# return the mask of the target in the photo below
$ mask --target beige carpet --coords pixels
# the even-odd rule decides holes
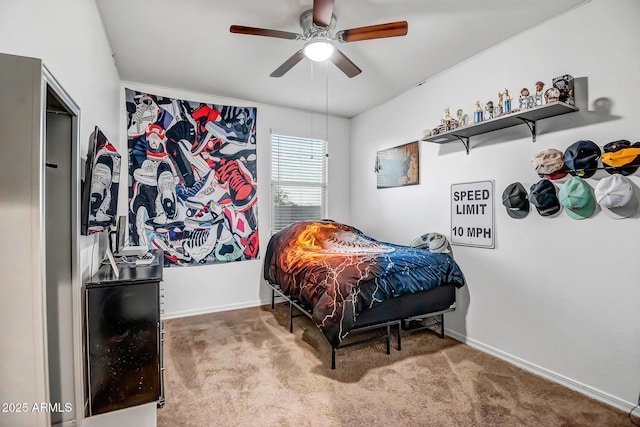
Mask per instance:
[[[288,307],[279,304],[274,311],[267,306],[169,320],[165,322],[165,407],[158,410],[158,427],[195,426],[553,426],[631,426],[627,414],[534,375],[449,338],[442,339],[428,330],[403,335],[402,352],[392,348],[392,355],[386,355],[383,340],[337,350],[337,370],[330,370],[330,347],[321,332],[305,316],[294,319],[294,334],[288,333]]]

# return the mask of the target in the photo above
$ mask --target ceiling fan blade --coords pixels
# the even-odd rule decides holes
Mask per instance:
[[[369,26],[361,27],[338,31],[335,38],[341,42],[350,42],[389,37],[405,36],[408,31],[408,25],[406,21],[399,21],[390,23]]]
[[[313,23],[319,26],[323,27],[327,27],[330,25],[333,13],[334,4],[334,0],[314,0],[313,5]]]
[[[230,32],[233,33],[263,36],[294,40],[303,38],[301,34],[277,30],[266,29],[250,27],[235,25],[230,26]]]
[[[336,66],[350,78],[354,77],[363,71],[358,67],[346,56],[342,52],[336,48],[330,59]]]
[[[270,77],[281,77],[294,66],[304,58],[304,55],[301,49],[295,53],[274,71],[270,75]]]

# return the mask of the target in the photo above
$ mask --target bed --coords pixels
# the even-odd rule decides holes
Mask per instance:
[[[305,221],[294,223],[272,236],[267,246],[264,263],[264,278],[272,290],[272,308],[276,297],[282,297],[289,305],[291,332],[293,327],[293,318],[297,315],[307,315],[323,333],[332,347],[332,369],[335,369],[335,350],[359,342],[342,343],[347,336],[356,332],[378,329],[387,343],[387,354],[390,354],[390,335],[392,326],[398,329],[398,349],[401,348],[401,324],[408,319],[420,319],[439,315],[441,336],[444,337],[444,313],[455,309],[456,289],[465,285],[464,275],[455,260],[447,254],[377,241],[351,226],[327,220],[319,221]]]

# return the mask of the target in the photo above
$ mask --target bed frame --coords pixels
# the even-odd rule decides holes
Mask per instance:
[[[403,324],[413,321],[426,322],[426,318],[435,318],[435,323],[427,324],[419,327],[404,329],[404,331],[413,331],[425,329],[434,330],[432,326],[438,326],[439,337],[444,339],[444,313],[455,311],[456,289],[452,283],[417,293],[400,296],[381,302],[372,308],[359,314],[349,334],[375,330],[380,331],[380,335],[332,346],[331,369],[335,369],[336,350],[373,340],[386,339],[386,353],[390,355],[391,347],[390,339],[391,333],[391,327],[397,327],[397,350],[401,351],[401,337],[403,330]],[[289,305],[289,332],[293,334],[293,318],[305,315],[312,319],[312,309],[310,304],[298,300],[284,293],[280,285],[270,282],[266,282],[272,289],[271,309],[275,309],[276,297],[284,299]],[[294,314],[294,307],[300,312]]]

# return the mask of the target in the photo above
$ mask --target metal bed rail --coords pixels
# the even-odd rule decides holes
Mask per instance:
[[[370,337],[355,341],[350,342],[336,346],[331,345],[332,349],[332,354],[331,369],[335,369],[336,350],[379,339],[386,339],[386,354],[390,354],[391,350],[390,335],[390,328],[394,325],[398,325],[398,338],[400,339],[401,320],[399,319],[368,326],[353,329],[349,332],[354,334],[371,330],[380,330],[384,327],[384,332],[379,336]],[[312,311],[309,305],[291,297],[283,292],[280,285],[269,282],[266,283],[272,288],[271,308],[275,309],[275,300],[276,296],[282,298],[289,303],[289,332],[293,334],[293,318],[305,315],[312,320]],[[293,309],[294,307],[299,310],[301,314],[294,314]]]
[[[335,369],[336,350],[378,339],[386,339],[386,354],[390,354],[391,342],[390,344],[391,326],[397,326],[397,350],[401,350],[402,321],[423,321],[428,318],[437,316],[436,325],[440,325],[440,338],[444,338],[444,313],[455,311],[455,302],[449,308],[442,310],[401,319],[393,320],[362,327],[357,327],[351,330],[350,333],[358,333],[373,330],[380,330],[384,329],[380,336],[370,337],[350,342],[336,346],[331,345],[332,349],[332,354],[331,369]],[[293,334],[293,318],[302,316],[306,316],[312,320],[312,310],[309,304],[299,301],[284,293],[278,284],[266,282],[272,288],[271,309],[275,308],[276,297],[283,298],[289,305],[289,332]],[[423,326],[404,330],[406,332],[410,332],[427,329],[437,332],[432,328],[433,324]],[[294,314],[294,306],[301,314]]]
[[[427,324],[423,326],[408,328],[400,328],[407,333],[424,330],[430,330],[439,334],[440,338],[445,339],[444,313],[455,311],[455,302],[449,308],[434,312],[408,317],[401,320],[409,322],[412,321],[426,321],[427,318],[436,318],[435,323]],[[399,329],[398,336],[398,350],[401,350],[401,334]],[[433,329],[434,325],[439,326],[439,331]]]

